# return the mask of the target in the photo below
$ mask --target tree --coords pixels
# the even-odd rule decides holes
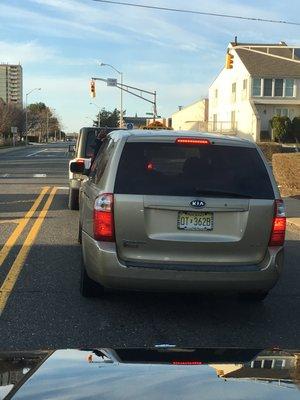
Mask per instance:
[[[54,138],[57,133],[61,128],[60,123],[58,119],[53,112],[45,103],[40,102],[38,103],[30,104],[27,109],[28,111],[28,121],[27,119],[28,135],[31,140],[38,141],[40,142],[48,139],[49,138]]]
[[[7,104],[0,98],[0,138],[2,142],[8,142],[12,140],[11,127],[18,127],[18,133],[21,135],[24,130],[25,122],[25,114],[21,107],[11,104]]]
[[[111,112],[112,111],[108,111],[104,108],[102,108],[100,112],[100,126],[103,127],[119,127],[120,113],[116,108]],[[93,121],[93,126],[98,126],[98,114],[96,117],[96,120]]]

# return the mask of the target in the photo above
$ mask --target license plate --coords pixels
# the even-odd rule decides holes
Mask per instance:
[[[178,229],[185,230],[199,231],[202,230],[213,230],[213,217],[214,217],[212,212],[178,212],[177,227]]]

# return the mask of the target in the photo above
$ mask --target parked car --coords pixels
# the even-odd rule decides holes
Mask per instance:
[[[81,284],[81,293],[85,296],[99,295],[106,288],[159,291],[207,292],[222,291],[238,293],[246,297],[259,300],[263,299],[277,282],[283,267],[283,250],[286,220],[284,205],[270,168],[257,144],[239,138],[195,132],[157,131],[141,131],[113,132],[107,136],[90,170],[85,172],[78,164],[73,164],[73,171],[88,174],[88,179],[83,181],[80,192],[79,239],[82,243],[83,262]]]
[[[69,199],[68,203],[69,209],[74,210],[78,210],[78,200],[79,190],[81,182],[84,177],[81,173],[75,173],[75,174],[70,171],[70,166],[71,162],[76,162],[76,163],[84,165],[85,161],[89,159],[93,159],[97,153],[99,149],[102,142],[102,138],[110,132],[119,128],[105,127],[83,127],[80,131],[76,144],[75,149],[74,159],[70,160],[69,165]],[[99,139],[97,142],[97,138]]]

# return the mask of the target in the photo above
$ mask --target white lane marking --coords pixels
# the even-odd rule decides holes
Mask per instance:
[[[70,187],[66,187],[62,186],[63,187],[57,187],[57,189],[64,190],[68,190],[69,188]]]
[[[16,224],[20,222],[20,219],[13,219],[9,220],[0,220],[0,224],[7,224],[14,223]]]
[[[34,199],[30,199],[26,200],[17,200],[4,202],[0,202],[0,205],[15,204],[21,203],[25,203],[34,202]]]
[[[42,149],[44,150],[40,150],[36,152],[32,153],[28,155],[26,155],[26,157],[30,157],[35,155],[39,153],[47,151],[47,149]]]
[[[36,178],[43,178],[47,176],[46,174],[34,174],[33,177]]]

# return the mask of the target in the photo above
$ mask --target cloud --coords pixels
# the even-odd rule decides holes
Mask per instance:
[[[36,34],[38,31],[39,36],[45,35],[57,37],[70,38],[83,38],[87,36],[100,37],[104,40],[107,40],[113,42],[120,42],[125,41],[124,36],[115,32],[99,28],[99,24],[92,25],[90,22],[83,24],[78,21],[70,19],[48,16],[41,12],[30,11],[26,8],[10,6],[4,4],[0,4],[0,15],[5,15],[6,19],[6,24],[17,28],[21,28],[27,31],[31,30]],[[74,7],[74,14],[78,10]],[[73,6],[76,7],[75,1]]]
[[[70,57],[64,57],[58,49],[52,47],[40,45],[38,41],[15,42],[7,41],[0,41],[0,55],[1,57],[0,62],[10,63],[15,64],[19,63],[24,64],[38,64],[47,63],[51,60],[52,65],[65,66],[78,66],[95,65],[96,61],[91,58],[82,58],[78,57],[74,58]]]
[[[103,4],[92,2],[89,4],[81,1],[71,0],[29,0],[32,2],[37,3],[45,7],[52,8],[62,14],[67,20],[80,25],[92,27],[96,24],[97,26],[101,26],[110,32],[117,32],[122,35],[122,41],[125,33],[127,44],[134,41],[151,43],[156,45],[173,48],[179,46],[181,50],[190,52],[198,49],[202,49],[213,44],[198,31],[194,33],[182,25],[171,21],[167,14],[154,12],[142,9],[133,9],[129,7],[109,7]]]
[[[50,60],[57,57],[57,51],[52,48],[39,45],[36,41],[20,42],[12,42],[0,41],[0,53],[2,62],[13,63],[38,63]]]

